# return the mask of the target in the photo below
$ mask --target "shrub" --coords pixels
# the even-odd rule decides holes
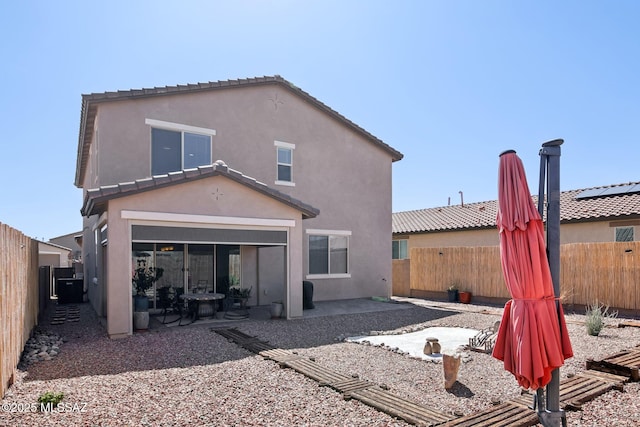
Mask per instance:
[[[42,404],[46,404],[50,403],[54,406],[58,404],[63,399],[64,395],[63,393],[62,393],[47,392],[43,394],[38,398],[38,402]]]
[[[612,319],[617,317],[618,313],[617,312],[609,312],[609,307],[597,301],[591,305],[587,305],[586,318],[587,333],[592,336],[598,336],[605,324],[605,319]]]

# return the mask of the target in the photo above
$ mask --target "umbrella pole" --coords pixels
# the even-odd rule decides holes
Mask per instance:
[[[540,182],[538,208],[542,215],[544,199],[544,179],[546,174],[547,194],[547,213],[546,217],[547,239],[547,249],[549,265],[556,299],[556,309],[559,314],[560,278],[560,161],[562,138],[543,143],[540,151],[541,161]],[[547,387],[546,409],[538,404],[538,415],[541,423],[546,427],[567,426],[565,413],[560,408],[559,390],[560,382],[560,373],[558,368],[552,372],[552,378]],[[537,397],[541,398],[541,390]]]

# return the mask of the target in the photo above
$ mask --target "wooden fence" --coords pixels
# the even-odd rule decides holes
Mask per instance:
[[[640,310],[640,267],[640,242],[608,242],[606,243],[585,243],[561,245],[561,276],[560,281],[563,304],[582,306],[599,302],[616,309],[633,310]],[[409,280],[409,296],[424,297],[439,295],[443,296],[450,285],[456,284],[460,290],[470,291],[476,297],[500,300],[508,300],[510,295],[505,285],[501,268],[499,246],[481,247],[412,248],[410,255],[409,277],[402,273],[406,266],[408,260],[393,260],[393,283],[394,295],[408,296],[399,292],[406,288]]]
[[[0,351],[0,397],[4,397],[7,388],[13,383],[18,363],[25,344],[29,337],[32,330],[37,323],[39,311],[38,286],[38,243],[16,230],[0,222],[0,322],[1,328]]]

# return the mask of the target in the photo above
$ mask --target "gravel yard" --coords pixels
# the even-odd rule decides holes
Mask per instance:
[[[88,304],[81,304],[81,322],[52,326],[44,322],[41,328],[59,334],[65,341],[60,347],[60,354],[51,360],[30,364],[21,371],[3,399],[0,426],[64,426],[79,425],[102,426],[171,426],[192,425],[233,426],[403,426],[407,424],[354,400],[345,401],[340,394],[304,376],[251,353],[211,331],[210,324],[157,329],[118,340],[110,340]],[[490,327],[500,316],[500,308],[413,300],[417,304],[408,309],[292,320],[240,321],[236,326],[243,332],[267,341],[273,346],[315,357],[317,363],[335,371],[388,386],[391,392],[445,413],[464,415],[488,408],[496,401],[505,401],[520,395],[521,391],[513,377],[502,368],[501,362],[485,354],[472,352],[470,360],[460,366],[458,381],[450,391],[444,390],[441,364],[411,358],[385,348],[344,342],[345,337],[380,331],[392,333],[410,332],[430,326],[453,326],[481,329]],[[584,369],[586,358],[599,359],[640,343],[640,329],[606,327],[598,338],[587,335],[583,315],[567,314],[567,320],[575,355],[561,370],[561,379]],[[640,388],[637,383],[625,384],[624,392],[612,391],[584,405],[582,411],[567,412],[568,426],[640,426]],[[29,412],[41,395],[48,391],[64,393],[65,410],[58,412]]]

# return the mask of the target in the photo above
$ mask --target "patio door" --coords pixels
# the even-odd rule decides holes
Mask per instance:
[[[147,293],[150,303],[150,308],[160,308],[157,289],[165,287],[181,288],[185,293],[210,292],[228,293],[229,286],[238,286],[240,282],[241,263],[240,258],[240,245],[235,245],[187,243],[141,243],[133,242],[132,247],[132,265],[135,269],[139,264],[164,270],[162,276]]]
[[[188,250],[187,249],[188,258],[188,274],[187,278],[188,292],[213,292],[215,288],[214,278],[215,274],[214,253],[215,255],[215,245],[211,244],[187,244]]]
[[[216,245],[216,292],[226,294],[228,293],[230,287],[238,287],[240,284],[240,272],[241,268],[240,255],[240,245]]]
[[[163,268],[163,276],[155,283],[154,290],[160,288],[165,287],[184,288],[186,272],[185,265],[185,245],[173,243],[155,243],[155,265],[159,268]],[[153,307],[157,308],[157,302],[154,298],[154,303]]]

